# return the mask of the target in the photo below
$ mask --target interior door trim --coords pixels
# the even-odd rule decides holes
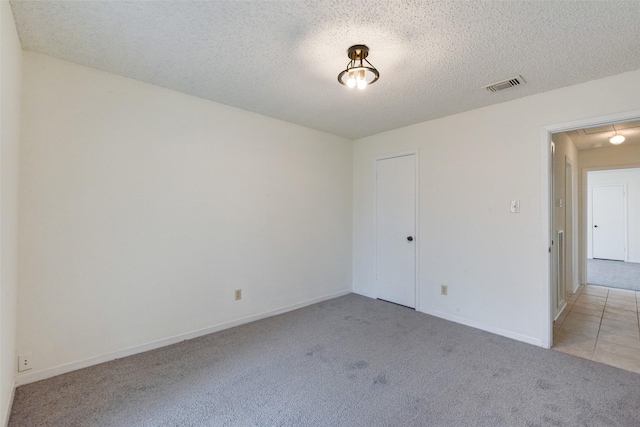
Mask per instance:
[[[540,240],[540,251],[546,255],[542,259],[544,273],[547,285],[541,296],[546,304],[546,312],[543,316],[541,344],[545,348],[551,348],[553,344],[553,313],[551,293],[552,292],[551,261],[550,257],[546,256],[551,243],[551,217],[552,213],[551,188],[550,184],[551,178],[551,159],[549,147],[552,140],[552,134],[601,125],[605,125],[636,120],[640,120],[640,109],[625,111],[580,119],[543,125],[540,128],[540,156],[542,166],[540,170],[541,196],[541,235],[547,237]],[[586,168],[580,168],[578,176],[578,201],[579,205],[577,220],[582,233],[586,233],[586,223],[585,219],[586,203],[582,196],[584,189],[586,177]],[[586,277],[586,239],[582,239],[578,241],[579,252],[578,261],[578,279],[582,284]],[[601,169],[616,169],[616,167],[607,167]],[[628,165],[624,168],[640,166],[634,166]],[[597,167],[589,170],[597,170]]]
[[[421,236],[419,228],[420,221],[419,212],[420,203],[419,194],[420,171],[419,164],[419,148],[415,149],[390,153],[377,156],[373,159],[373,175],[372,179],[373,191],[373,252],[374,252],[372,269],[374,282],[373,285],[373,298],[377,298],[377,289],[376,285],[377,277],[377,175],[377,161],[414,155],[415,165],[415,217],[414,222],[415,266],[415,310],[420,312],[420,254]]]

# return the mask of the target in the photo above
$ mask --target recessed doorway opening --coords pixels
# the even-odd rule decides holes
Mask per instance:
[[[549,184],[550,230],[550,314],[552,325],[550,341],[554,349],[640,373],[640,330],[638,312],[640,305],[640,268],[636,279],[634,266],[640,267],[640,119],[629,120],[581,127],[550,133],[550,175]],[[624,134],[626,141],[620,145],[613,145],[608,139],[617,134]]]

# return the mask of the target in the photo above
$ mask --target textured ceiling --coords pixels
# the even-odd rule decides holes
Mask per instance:
[[[609,143],[609,139],[616,134],[622,135],[626,138],[622,145],[640,145],[640,120],[627,122],[605,125],[569,131],[565,134],[575,143],[577,150],[583,150],[613,146]]]
[[[640,68],[640,1],[391,1],[369,0],[257,1],[15,1],[11,2],[23,48],[316,129],[353,139],[443,116]],[[336,76],[349,62],[345,51],[352,44],[367,44],[370,48],[369,60],[381,71],[380,81],[363,91],[338,85]],[[520,74],[527,81],[524,85],[492,94],[480,87]]]

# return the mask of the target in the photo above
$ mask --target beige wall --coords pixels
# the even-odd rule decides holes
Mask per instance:
[[[16,316],[18,271],[17,259],[18,243],[18,231],[17,227],[18,213],[18,157],[20,133],[22,51],[15,27],[9,1],[0,1],[0,98],[1,102],[0,109],[1,114],[0,127],[0,422],[6,425],[9,415],[17,366],[16,349],[16,336],[17,320]]]

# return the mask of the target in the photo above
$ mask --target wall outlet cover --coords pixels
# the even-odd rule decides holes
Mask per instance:
[[[26,352],[28,353],[23,353],[18,355],[18,372],[20,372],[32,369],[33,356],[33,352]]]

